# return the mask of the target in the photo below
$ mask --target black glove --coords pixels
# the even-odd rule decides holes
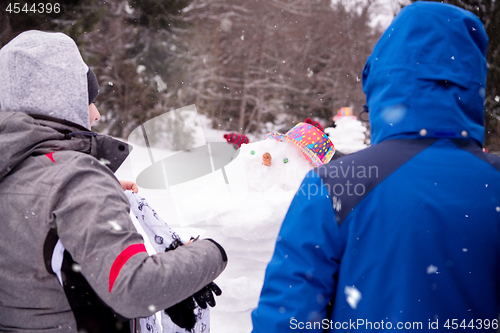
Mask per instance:
[[[213,293],[217,296],[221,296],[222,292],[221,290],[213,281],[199,291],[194,294],[193,297],[200,308],[201,306],[202,310],[207,308],[207,304],[213,308],[216,304],[214,297],[212,293]]]
[[[169,247],[165,249],[165,252],[167,252],[175,249],[183,245],[182,241],[180,239],[176,238],[172,241],[172,242]]]
[[[191,296],[169,308],[165,310],[166,314],[169,315],[170,319],[178,326],[187,330],[187,331],[191,331],[194,327],[198,318],[194,312],[195,307],[195,303],[193,297]]]
[[[184,300],[165,310],[165,312],[176,325],[189,331],[193,329],[196,323],[196,315],[194,314],[194,310],[196,306],[192,295]],[[165,253],[172,250],[184,245],[179,238],[175,238],[168,248],[165,249]]]
[[[222,292],[220,288],[216,284],[212,282],[193,295],[165,310],[166,313],[176,325],[189,331],[193,329],[197,321],[197,317],[194,311],[196,306],[195,301],[201,309],[207,309],[207,304],[214,308],[216,303],[212,291],[215,295],[220,296]],[[176,249],[178,247],[184,245],[179,239],[175,239],[165,251],[166,252]],[[197,238],[193,240],[197,241]]]

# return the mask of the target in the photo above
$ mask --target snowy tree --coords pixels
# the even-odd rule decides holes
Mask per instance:
[[[327,0],[179,0],[172,1],[153,0],[80,0],[76,6],[62,15],[35,28],[42,30],[65,32],[75,39],[85,59],[94,70],[101,85],[101,92],[96,103],[103,115],[95,130],[123,138],[140,124],[170,110],[195,103],[200,111],[209,115],[220,128],[246,133],[250,132],[259,133],[266,131],[265,123],[282,123],[284,130],[307,117],[330,118],[335,110],[344,105],[352,105],[359,111],[364,102],[360,79],[364,62],[376,40],[377,32],[368,26],[372,5],[370,1],[355,2],[355,6]],[[1,34],[2,43],[8,42],[16,33]],[[9,24],[2,21],[0,25],[8,30]]]
[[[147,1],[108,1],[103,3],[106,13],[87,39],[87,52],[95,65],[102,89],[99,100],[105,112],[98,128],[102,132],[118,136],[125,137],[135,128],[146,121],[177,107],[175,89],[183,80],[179,79],[180,65],[175,50],[177,30],[184,30],[178,16],[180,9],[187,5],[188,1],[168,1],[149,0]]]
[[[85,60],[94,70],[102,87],[96,103],[102,116],[94,130],[120,137],[127,137],[130,131],[145,121],[179,106],[176,86],[182,85],[182,75],[184,64],[179,61],[181,48],[175,51],[175,44],[183,44],[178,41],[179,31],[184,32],[186,27],[179,15],[182,9],[188,5],[189,0],[162,1],[158,0],[131,0],[127,1],[117,0],[89,0],[71,1],[67,0],[63,3],[71,3],[72,7],[63,7],[62,15],[55,17],[48,16],[32,21],[29,16],[19,15],[14,27],[7,19],[0,22],[2,28],[1,41],[3,45],[21,32],[32,28],[49,31],[60,31],[69,35],[76,41]]]
[[[196,103],[226,128],[243,132],[259,132],[261,124],[267,122],[276,122],[280,117],[286,120],[285,128],[312,115],[329,119],[336,109],[346,104],[354,104],[360,109],[364,102],[360,79],[363,65],[376,39],[376,33],[367,25],[371,4],[364,2],[349,12],[341,3],[334,6],[330,1],[309,1],[303,0],[289,1],[195,0],[184,11],[184,19],[194,22],[193,31],[191,79],[188,90],[196,99]]]

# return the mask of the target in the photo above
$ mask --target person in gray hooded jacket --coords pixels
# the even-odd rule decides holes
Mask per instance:
[[[211,240],[201,240],[158,255],[148,256],[143,239],[136,231],[129,217],[129,203],[113,173],[128,155],[128,146],[117,140],[90,131],[91,122],[97,117],[88,108],[96,94],[91,92],[93,79],[73,40],[64,34],[29,31],[19,35],[0,50],[0,332],[125,332],[130,331],[129,324],[120,323],[119,317],[132,318],[148,316],[159,310],[168,308],[200,290],[216,278],[225,269],[227,258],[222,246]],[[60,242],[66,250],[58,263],[54,262],[54,247]],[[59,277],[54,273],[57,267],[62,268]]]

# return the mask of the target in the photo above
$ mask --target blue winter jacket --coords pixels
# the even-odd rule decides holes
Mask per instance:
[[[404,8],[380,39],[366,63],[363,74],[363,85],[370,111],[372,147],[334,161],[309,173],[304,180],[289,209],[280,232],[273,257],[267,268],[258,308],[252,312],[253,332],[324,331],[378,331],[385,329],[419,331],[477,331],[498,328],[500,281],[500,158],[481,152],[484,133],[484,97],[487,37],[482,24],[473,14],[453,6],[434,2],[417,2]]]

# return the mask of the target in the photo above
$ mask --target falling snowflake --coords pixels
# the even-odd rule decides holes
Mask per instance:
[[[112,163],[108,160],[103,158],[102,158],[99,160],[99,163],[103,165],[108,165]]]
[[[113,230],[118,231],[120,231],[124,229],[115,221],[108,221],[108,223],[112,226]]]
[[[345,296],[346,294],[346,299],[347,303],[351,306],[352,309],[356,309],[358,304],[362,297],[362,296],[359,290],[353,286],[352,287],[348,286],[346,286],[344,290]]]
[[[146,66],[142,65],[138,65],[136,70],[137,74],[141,74],[142,73],[146,70]]]
[[[79,264],[73,263],[72,268],[73,271],[77,273],[80,272],[81,272],[81,266]]]
[[[437,275],[438,271],[438,267],[437,267],[433,265],[429,265],[427,268],[427,274],[432,274],[436,273]]]

